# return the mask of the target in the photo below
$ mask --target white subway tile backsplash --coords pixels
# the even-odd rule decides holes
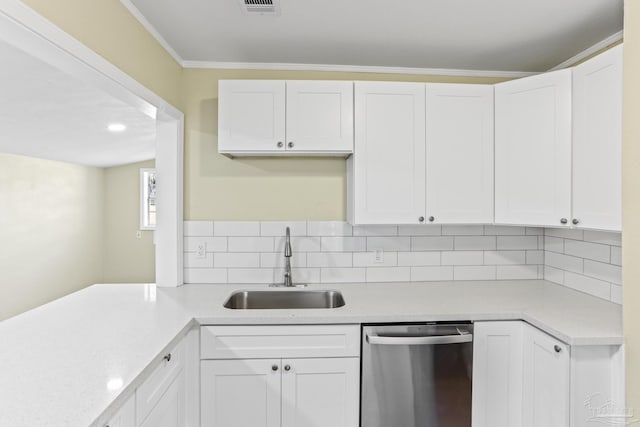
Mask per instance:
[[[546,228],[544,234],[545,236],[549,236],[567,239],[579,240],[583,240],[584,234],[583,230],[572,229],[564,228]]]
[[[353,267],[392,267],[397,266],[397,252],[386,252],[386,251],[382,253],[381,261],[376,261],[376,253],[374,252],[353,253]]]
[[[228,252],[274,252],[274,237],[228,237]]]
[[[484,225],[442,225],[442,235],[484,235]]]
[[[584,260],[584,275],[587,276],[596,278],[619,285],[622,285],[622,274],[621,267],[609,264],[588,260]]]
[[[213,221],[184,221],[184,236],[213,236]]]
[[[611,285],[607,282],[571,272],[565,272],[564,279],[564,286],[584,292],[600,298],[609,300],[611,296]]]
[[[367,237],[367,251],[373,251],[379,249],[386,251],[409,251],[411,248],[411,238],[404,236],[402,237],[396,236],[392,237]]]
[[[333,221],[184,221],[185,283],[262,283],[281,282],[284,271],[284,237],[286,227],[290,226],[293,255],[291,261],[295,282],[321,283],[469,280],[484,280],[498,277],[529,278],[542,272],[543,251],[538,249],[537,239],[542,237],[538,229],[533,228],[483,225],[385,225],[352,227],[345,222]],[[198,258],[195,253],[200,243],[206,244],[206,258]],[[376,250],[380,250],[382,262],[376,262]],[[499,242],[510,249],[501,251]]]
[[[453,266],[424,266],[422,267],[411,267],[411,281],[442,281],[453,280],[454,278]]]
[[[284,221],[262,221],[260,224],[260,236],[270,236],[274,237],[285,236],[286,232],[286,227],[290,227],[290,236],[307,236],[307,222],[303,221],[292,221],[288,222]]]
[[[528,235],[539,235],[537,236],[544,235],[545,228],[533,227],[526,227],[526,231],[525,234]]]
[[[349,252],[344,253],[340,252],[321,252],[317,253],[307,253],[307,265],[310,267],[353,267],[353,253]]]
[[[359,226],[353,226],[353,236],[366,236],[364,237],[373,236],[398,236],[398,226],[392,225],[361,225]]]
[[[199,258],[195,252],[184,252],[184,268],[214,268],[214,253],[206,253],[204,258]]]
[[[611,301],[617,304],[623,304],[623,291],[622,286],[615,285],[611,285]]]
[[[252,268],[244,268],[240,269],[228,269],[228,282],[238,284],[267,284],[275,282],[273,269]]]
[[[352,226],[346,222],[334,221],[311,221],[307,223],[307,235],[312,236],[329,236],[352,236]]]
[[[321,283],[362,283],[366,281],[366,268],[321,268]]]
[[[441,264],[444,265],[484,265],[484,252],[480,251],[453,251],[451,252],[442,252]]]
[[[564,284],[564,275],[565,271],[564,270],[549,266],[550,265],[544,265],[544,279],[558,284]]]
[[[373,267],[366,267],[366,282],[407,282],[411,280],[410,267],[391,267],[387,268]]]
[[[530,249],[539,249],[538,244],[538,240],[539,236],[497,236],[497,250],[507,250]]]
[[[367,239],[366,237],[321,237],[321,251],[326,252],[361,252],[366,251]]]
[[[224,253],[215,253],[213,259],[213,266],[217,268],[256,268],[260,267],[260,253]]]
[[[411,237],[411,251],[445,251],[454,249],[454,238],[449,236],[429,237],[424,237]]]
[[[526,251],[485,251],[484,254],[484,265],[508,265],[527,264],[526,259]]]
[[[205,268],[184,268],[184,279],[185,283],[204,284],[221,284],[228,283],[227,269]]]
[[[185,237],[183,242],[184,248],[184,252],[196,252],[199,244],[203,243],[205,244],[206,252],[219,252],[227,250],[227,237]]]
[[[497,280],[534,280],[538,278],[538,265],[497,265]]]
[[[571,240],[565,240],[564,253],[568,255],[594,260],[608,263],[610,260],[610,247],[611,246],[583,241]]]
[[[403,236],[438,236],[442,235],[442,226],[438,225],[425,224],[423,225],[398,225],[398,235]]]
[[[484,225],[484,235],[526,235],[526,227],[512,226],[490,225]]]
[[[592,242],[615,246],[621,246],[621,233],[617,232],[611,232],[588,230],[584,230],[584,240]]]
[[[214,221],[214,236],[260,236],[260,222],[254,221]]]
[[[454,236],[454,248],[456,251],[461,250],[496,250],[496,236]]]
[[[560,253],[564,253],[564,249],[565,239],[549,236],[545,236],[544,241],[544,250],[554,252]]]
[[[423,266],[440,265],[441,261],[441,252],[398,252],[397,257],[398,266]]]
[[[621,247],[613,246],[611,248],[611,264],[621,266],[622,264],[622,251]]]
[[[579,273],[583,273],[583,259],[553,252],[547,252],[545,255],[545,264],[553,267],[567,271]]]
[[[496,266],[454,266],[454,280],[496,280]]]

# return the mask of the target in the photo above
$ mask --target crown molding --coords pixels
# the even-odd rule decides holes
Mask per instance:
[[[516,78],[529,76],[537,73],[530,72],[510,71],[474,70],[457,69],[429,68],[399,67],[375,66],[339,65],[317,64],[273,63],[231,62],[199,61],[182,61],[183,68],[208,69],[232,69],[257,70],[313,71],[342,72],[369,73],[400,74],[431,75],[457,76],[472,77],[493,77]]]
[[[570,67],[578,63],[584,59],[597,52],[623,39],[623,31],[620,31],[606,38],[586,49],[574,56],[550,69],[547,71],[554,71]]]
[[[131,0],[119,0],[138,21],[156,40],[172,57],[180,66],[184,68],[183,64],[184,60],[183,59],[164,38],[132,2]]]

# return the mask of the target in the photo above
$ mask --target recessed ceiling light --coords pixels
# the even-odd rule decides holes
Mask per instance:
[[[110,132],[119,133],[117,132],[122,132],[126,130],[126,126],[124,124],[118,123],[111,123],[113,124],[109,124],[107,128]]]

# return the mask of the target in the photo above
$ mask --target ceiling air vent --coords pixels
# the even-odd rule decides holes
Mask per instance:
[[[280,9],[279,0],[240,0],[242,8],[244,14],[249,15],[280,15]]]

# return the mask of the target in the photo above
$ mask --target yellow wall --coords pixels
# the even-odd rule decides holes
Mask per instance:
[[[139,180],[139,168],[152,168],[156,165],[154,160],[105,169],[104,176],[105,185],[104,252],[104,275],[102,281],[108,283],[155,283],[155,250],[152,231],[141,231],[141,239],[136,238],[140,223],[139,208],[140,203]]]
[[[102,280],[103,210],[103,195],[104,175],[102,169],[7,154],[0,154],[0,283],[0,320],[37,306]]]
[[[336,80],[377,80],[434,82],[493,83],[506,79],[360,73],[280,71],[185,69],[182,77],[183,104],[185,116],[185,219],[192,220],[344,220],[346,216],[346,164],[344,159],[320,158],[240,158],[230,159],[217,153],[217,85],[219,79],[285,79]]]
[[[635,410],[636,419],[640,418],[640,288],[636,282],[640,280],[640,221],[640,87],[640,3],[636,0],[625,0],[624,58],[623,159],[623,226],[622,230],[623,246],[623,272],[624,294],[623,310],[624,314],[624,328],[626,341],[627,381],[627,407]]]
[[[27,5],[78,40],[178,108],[181,106],[179,85],[182,69],[173,59],[139,23],[118,0],[21,0]]]

